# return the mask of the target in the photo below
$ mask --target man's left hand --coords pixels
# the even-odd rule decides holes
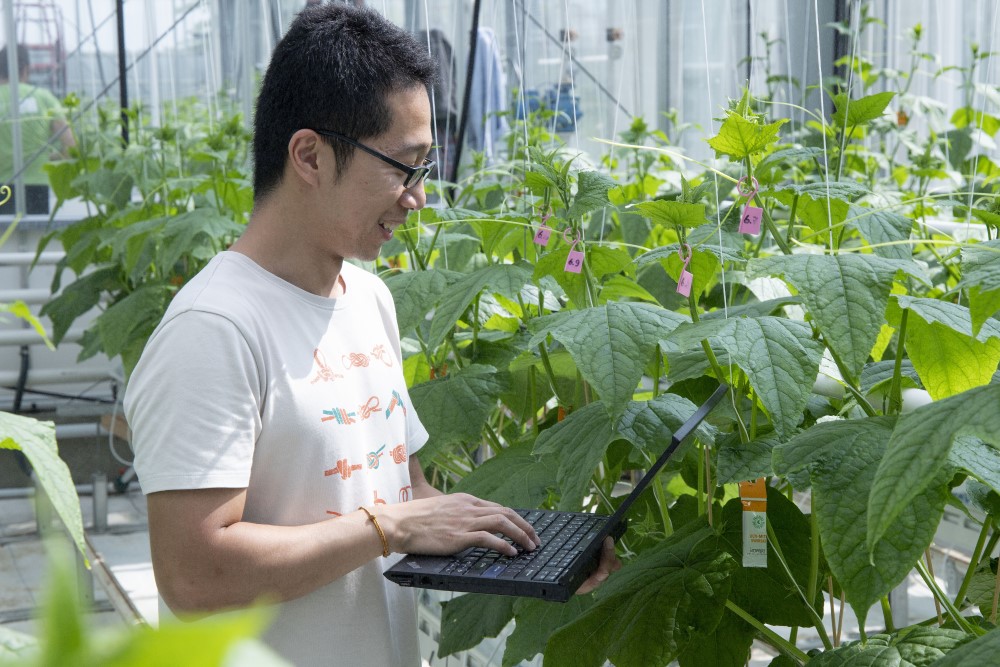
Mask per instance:
[[[580,587],[576,593],[579,595],[590,593],[597,588],[609,577],[612,572],[616,572],[622,567],[622,563],[617,557],[615,550],[615,542],[610,536],[605,539],[602,547],[600,560],[598,566],[590,576]]]

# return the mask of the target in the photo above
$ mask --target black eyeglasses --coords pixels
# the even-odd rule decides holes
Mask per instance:
[[[410,166],[396,160],[366,145],[339,133],[327,130],[313,129],[318,134],[334,138],[354,146],[381,160],[405,173],[406,177],[403,183],[404,188],[410,189],[422,182],[436,165],[435,161],[425,158],[419,166]]]

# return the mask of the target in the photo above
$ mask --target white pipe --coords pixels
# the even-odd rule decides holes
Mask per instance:
[[[21,328],[12,330],[0,331],[0,346],[16,346],[38,344],[43,344],[43,340],[35,330],[30,328]],[[67,331],[60,343],[74,343],[78,342],[82,339],[84,332],[83,328],[78,328]],[[0,294],[0,303],[9,303],[9,301],[5,301]],[[53,332],[49,331],[45,333],[51,339]]]
[[[4,252],[0,254],[0,266],[28,266],[35,263],[36,252]],[[38,257],[37,265],[48,265],[55,264],[65,257],[65,252],[59,251],[42,252]]]
[[[29,370],[27,386],[31,387],[44,384],[92,383],[107,380],[118,380],[110,369],[65,368],[61,369],[51,369]],[[0,371],[0,386],[13,386],[18,383],[19,371]]]
[[[28,304],[46,303],[52,296],[51,290],[45,288],[34,288],[30,289],[22,289],[0,290],[0,303],[10,303],[16,301],[22,301]]]

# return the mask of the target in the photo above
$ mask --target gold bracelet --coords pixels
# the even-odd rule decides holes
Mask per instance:
[[[390,554],[390,551],[386,537],[376,517],[368,509],[362,506],[358,508],[365,513],[372,522],[381,540],[383,548],[382,556],[387,558]]]

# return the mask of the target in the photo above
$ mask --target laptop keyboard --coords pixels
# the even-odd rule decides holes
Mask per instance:
[[[534,528],[542,543],[534,551],[526,551],[517,544],[518,556],[510,556],[485,548],[472,548],[458,554],[440,573],[475,577],[555,582],[594,539],[607,520],[608,516],[537,510],[517,510]],[[509,537],[501,536],[509,543],[514,544]]]

